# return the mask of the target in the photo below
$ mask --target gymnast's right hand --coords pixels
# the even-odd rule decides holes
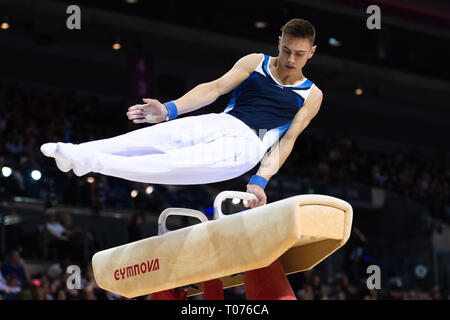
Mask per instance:
[[[139,104],[129,107],[127,113],[128,119],[133,121],[133,123],[158,123],[166,120],[168,115],[167,108],[161,103],[157,100],[153,99],[143,98],[143,102],[146,104]]]

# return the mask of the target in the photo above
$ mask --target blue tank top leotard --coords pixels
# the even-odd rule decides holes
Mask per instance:
[[[309,95],[314,84],[308,79],[298,85],[281,85],[271,74],[269,68],[269,61],[271,57],[264,54],[264,58],[257,67],[244,82],[234,89],[229,103],[224,112],[230,114],[243,122],[248,126],[255,131],[267,147],[272,146],[277,140],[281,138],[288,129],[293,119],[302,106]]]

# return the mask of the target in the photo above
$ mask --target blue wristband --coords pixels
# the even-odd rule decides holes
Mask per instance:
[[[257,175],[253,175],[250,180],[249,183],[250,184],[254,184],[259,186],[264,190],[268,182],[268,180],[261,176]]]
[[[166,107],[168,112],[168,116],[167,120],[172,120],[176,118],[178,114],[178,111],[176,106],[174,102],[172,101],[164,103],[164,104]]]

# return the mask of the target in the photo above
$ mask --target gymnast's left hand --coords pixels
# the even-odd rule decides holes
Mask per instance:
[[[249,200],[247,205],[246,207],[254,208],[260,206],[265,205],[267,201],[267,199],[266,195],[264,191],[260,186],[254,184],[251,184],[247,185],[247,191],[245,192],[253,194],[258,198],[254,200]]]
[[[127,113],[128,119],[133,121],[133,123],[157,123],[167,120],[168,112],[166,107],[156,99],[150,99],[144,98],[143,101],[146,104],[139,104],[129,107]]]

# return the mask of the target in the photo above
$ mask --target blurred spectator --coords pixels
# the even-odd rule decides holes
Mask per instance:
[[[378,298],[379,296],[378,291],[375,289],[371,289],[369,290],[370,294],[371,300],[377,300],[380,298]]]
[[[324,297],[322,285],[320,276],[319,275],[315,275],[313,278],[312,284],[313,294],[313,299],[316,300],[321,300],[323,296]]]
[[[86,287],[83,289],[81,294],[82,300],[97,300],[97,299],[94,293],[94,288],[89,286],[90,287]]]
[[[357,295],[357,288],[352,285],[351,284],[348,276],[344,275],[340,278],[339,283],[338,287],[340,289],[339,290],[343,292],[347,300],[355,299]]]
[[[28,283],[28,284],[23,285],[21,288],[21,294],[20,299],[23,300],[32,300],[31,288],[31,284]]]
[[[36,286],[34,287],[33,287],[31,292],[32,296],[32,300],[46,300],[45,290],[43,288]]]
[[[55,240],[60,240],[67,241],[68,239],[65,233],[65,229],[63,226],[57,219],[55,209],[51,208],[47,210],[46,215],[46,226],[47,230],[51,237]]]
[[[2,267],[2,274],[6,279],[10,275],[16,275],[18,279],[20,286],[30,281],[30,277],[28,273],[26,265],[24,261],[20,256],[19,250],[11,250],[9,253],[8,258],[5,263]]]
[[[81,263],[84,259],[84,251],[88,249],[86,247],[88,243],[89,234],[87,234],[81,230],[72,228],[72,219],[70,214],[63,214],[61,218],[61,223],[64,229],[63,235],[68,239],[66,247],[67,253],[70,257],[75,263]]]
[[[86,267],[84,275],[82,279],[81,283],[83,290],[84,295],[83,298],[85,300],[97,300],[100,296],[102,297],[104,296],[103,292],[98,286],[95,280],[94,273],[93,271],[91,262],[89,262]]]
[[[361,298],[364,300],[378,300],[378,294],[376,289],[369,289],[365,288],[365,290],[362,290],[361,294]]]
[[[347,296],[345,292],[342,290],[338,290],[336,294],[336,300],[347,300]]]
[[[1,273],[1,268],[0,270],[0,292],[5,291],[7,286],[6,281],[6,280],[3,276],[2,271]]]
[[[389,288],[387,293],[384,298],[384,300],[404,300],[405,298],[405,292],[403,288],[403,284],[402,280],[398,277],[394,277],[389,280]]]
[[[21,288],[19,282],[18,276],[14,274],[11,274],[6,277],[6,283],[9,289],[9,292],[12,293],[17,293],[21,291]]]
[[[50,253],[55,253],[57,259],[61,259],[61,257],[68,255],[72,256],[72,247],[69,241],[69,238],[65,228],[57,219],[55,208],[51,208],[46,210],[46,229],[49,236],[48,249]]]
[[[410,289],[408,293],[407,291],[407,294],[405,298],[407,300],[421,300],[421,298],[418,290],[416,289],[411,289],[411,291]]]
[[[344,265],[346,272],[350,281],[355,282],[366,274],[366,267],[367,263],[365,262],[364,257],[366,253],[367,243],[367,238],[357,227],[353,227],[346,249],[346,253]]]
[[[82,281],[82,286],[85,287],[92,286],[97,287],[91,262],[87,263]]]
[[[47,273],[48,279],[52,282],[58,278],[61,274],[61,273],[66,272],[68,266],[71,265],[72,262],[69,256],[63,256],[58,263],[53,264],[48,268]]]
[[[430,296],[430,300],[447,300],[447,298],[443,296],[439,287],[437,286],[435,286],[431,291]]]
[[[312,286],[308,284],[305,284],[303,288],[303,289],[298,292],[299,298],[301,300],[314,300],[314,291]]]
[[[67,300],[67,296],[65,291],[64,288],[58,288],[55,293],[55,300]]]
[[[7,134],[7,138],[5,143],[5,147],[6,151],[13,155],[18,155],[22,154],[24,150],[24,146],[23,143],[24,137],[18,133],[17,129]]]
[[[5,296],[5,300],[8,300],[17,299],[20,292],[21,292],[21,288],[19,282],[19,280],[16,274],[10,274],[5,278],[7,279],[3,279],[4,283],[0,283],[0,292],[2,292]],[[0,282],[2,281],[1,279]]]
[[[40,286],[43,290],[45,296],[45,300],[54,300],[54,299],[50,285],[50,284],[45,274],[43,274],[39,276]]]

